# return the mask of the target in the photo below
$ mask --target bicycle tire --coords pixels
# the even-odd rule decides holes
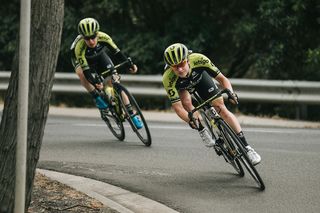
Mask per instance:
[[[202,110],[199,110],[201,116],[205,124],[205,125],[210,132],[210,134],[213,136],[214,135],[212,127],[211,123],[210,125],[210,120],[212,119],[209,119],[205,112],[201,109]]]
[[[218,144],[220,150],[224,156],[226,162],[230,164],[235,170],[240,177],[243,177],[244,175],[244,171],[241,165],[241,164],[237,158],[234,157],[236,156],[231,156],[228,150],[229,149],[235,147],[228,141],[226,140],[221,143]],[[210,120],[203,110],[200,110],[200,113],[204,121],[204,122],[212,137],[214,138],[213,127],[211,124]],[[228,145],[227,148],[223,147],[224,143],[228,143],[229,147]],[[220,140],[222,140],[221,138]]]
[[[117,85],[113,85],[117,88],[117,95],[120,101],[121,107],[125,115],[125,118],[129,123],[132,129],[136,134],[143,144],[148,147],[151,146],[152,142],[151,136],[147,123],[139,106],[135,99],[127,89],[122,85],[117,83]],[[125,105],[121,95],[120,93],[121,91],[125,93],[127,96],[129,100],[133,110],[135,116],[139,116],[143,124],[143,128],[137,129],[133,122],[133,116],[130,116]]]
[[[100,110],[102,119],[107,125],[112,134],[119,140],[122,141],[125,139],[125,130],[123,124],[123,123],[116,113],[115,113],[113,108],[112,107],[106,110]]]
[[[229,134],[224,131],[220,128],[221,137],[223,137],[219,139],[223,141],[223,142],[219,144],[219,146],[223,152],[226,160],[236,171],[240,177],[243,177],[245,174],[242,166],[239,159],[238,160],[236,148],[229,135]]]
[[[264,190],[265,189],[265,185],[260,175],[254,166],[249,159],[248,155],[239,138],[233,130],[225,121],[221,120],[219,122],[220,130],[224,132],[229,135],[230,135],[230,139],[233,141],[230,140],[230,143],[233,143],[237,150],[238,154],[238,159],[247,170],[252,177],[256,182],[258,185],[260,190]]]

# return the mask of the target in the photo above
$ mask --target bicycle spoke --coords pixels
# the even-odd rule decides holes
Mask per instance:
[[[231,140],[232,140],[234,145],[237,146],[238,159],[241,161],[242,165],[244,165],[246,169],[259,186],[260,189],[263,190],[265,189],[265,186],[263,181],[258,172],[253,165],[249,159],[246,153],[245,149],[242,145],[240,141],[237,136],[231,128],[231,127],[226,124],[225,122],[221,122],[221,126],[224,130],[226,132],[230,135]]]
[[[111,132],[115,137],[121,141],[124,140],[125,136],[124,128],[122,123],[116,114],[116,113],[111,112],[112,109],[107,110],[109,111],[101,110],[100,113],[101,111],[101,116],[103,120],[104,120]]]
[[[141,141],[146,145],[144,146],[150,146],[152,142],[151,141],[151,137],[149,129],[141,110],[135,99],[123,85],[117,84],[116,86],[118,90],[118,98],[119,96],[121,107],[125,115],[125,118],[129,123],[132,129],[136,134]],[[132,114],[129,113],[124,102],[124,100],[122,100],[122,96],[119,95],[119,93],[121,94],[119,91],[123,92],[127,97],[129,100],[131,106]],[[138,125],[140,126],[135,126]]]

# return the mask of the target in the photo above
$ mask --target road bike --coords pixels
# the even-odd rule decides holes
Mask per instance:
[[[106,109],[100,109],[101,117],[107,125],[112,133],[118,140],[123,141],[125,138],[125,131],[123,123],[126,121],[130,124],[131,128],[142,142],[146,146],[150,146],[152,142],[151,135],[147,123],[139,106],[136,100],[132,94],[128,90],[125,86],[120,83],[121,77],[117,70],[122,67],[132,64],[131,58],[127,58],[129,59],[117,65],[113,66],[99,74],[95,71],[95,77],[99,82],[103,82],[104,78],[111,73],[111,77],[112,87],[105,87],[105,90],[101,91],[103,95],[102,94],[102,98],[108,103],[109,107]],[[136,115],[143,124],[141,128],[137,128],[134,123],[133,119]],[[133,114],[130,114],[125,104],[129,102],[132,107]],[[110,96],[106,94],[112,94]],[[108,92],[105,91],[108,90]]]
[[[220,90],[217,94],[204,101],[201,98],[196,92],[192,93],[194,100],[199,103],[189,114],[189,118],[193,120],[194,124],[196,122],[193,114],[198,111],[202,117],[204,125],[207,127],[213,138],[216,142],[214,149],[218,156],[223,156],[226,162],[230,164],[235,170],[240,177],[243,177],[245,174],[243,167],[246,169],[258,185],[260,190],[265,190],[265,185],[260,175],[248,157],[246,149],[242,143],[241,140],[231,127],[222,119],[215,109],[211,104],[212,100],[216,99],[226,93],[231,98],[231,92],[227,89],[223,89],[225,90]]]

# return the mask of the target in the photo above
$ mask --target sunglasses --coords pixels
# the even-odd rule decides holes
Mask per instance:
[[[88,40],[95,39],[97,35],[95,34],[91,36],[84,36],[84,39],[88,41]]]
[[[185,65],[187,62],[187,60],[184,60],[178,64],[171,66],[172,67],[177,69],[177,68],[185,66]]]

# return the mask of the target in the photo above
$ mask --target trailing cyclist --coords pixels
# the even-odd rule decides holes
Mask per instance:
[[[110,36],[103,32],[99,31],[100,27],[98,21],[93,18],[83,18],[78,25],[78,32],[79,34],[73,42],[71,46],[71,58],[72,64],[82,84],[95,100],[97,108],[100,110],[106,109],[110,103],[105,102],[101,96],[100,91],[104,89],[104,84],[93,76],[94,71],[100,73],[114,66],[113,61],[116,63],[126,62],[127,58],[119,49]],[[134,116],[134,114],[130,103],[127,98],[126,106],[129,112],[133,117],[134,124],[139,130],[143,125],[138,116]],[[127,67],[130,73],[136,73],[138,69],[135,64],[132,64]],[[111,72],[107,74],[106,83],[109,88],[112,86],[111,81]],[[107,92],[111,90],[105,89],[110,99],[111,95]]]
[[[202,90],[203,90],[203,85],[209,81],[214,84],[212,77],[213,78],[218,81],[223,88],[227,88],[231,91],[232,97],[229,97],[231,103],[236,103],[238,98],[234,92],[230,82],[210,60],[205,55],[198,53],[193,53],[183,44],[179,43],[175,43],[166,48],[164,52],[164,60],[166,64],[164,69],[163,80],[163,84],[174,110],[179,117],[190,125],[190,127],[199,131],[200,136],[207,147],[212,147],[215,145],[215,141],[207,130],[201,125],[194,124],[189,118],[187,113],[194,109],[190,92],[196,88]],[[261,159],[260,155],[248,144],[237,119],[234,114],[227,109],[221,96],[212,101],[212,105],[220,115],[235,131],[248,151],[247,153],[249,158],[254,165],[260,163]],[[217,86],[214,85],[214,90],[207,91],[203,91],[207,99],[215,94],[219,91]],[[203,73],[208,73],[204,75]]]

